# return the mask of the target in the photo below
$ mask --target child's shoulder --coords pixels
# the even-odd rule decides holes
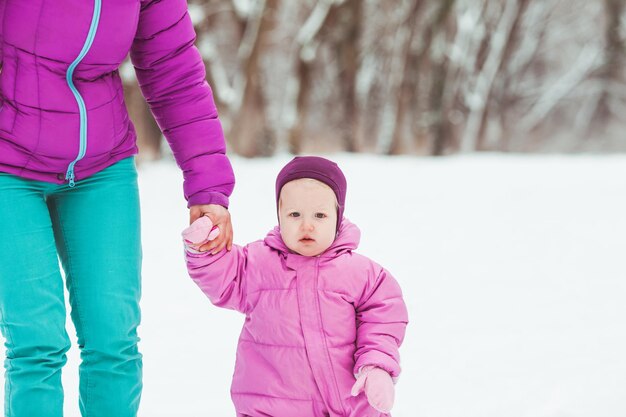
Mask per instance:
[[[350,251],[349,254],[352,255],[348,258],[350,262],[367,264],[378,265],[378,263],[368,256],[356,251]]]
[[[374,260],[367,256],[357,252],[352,251],[346,256],[340,256],[340,261],[344,263],[344,266],[356,271],[376,276],[380,274],[384,269],[384,267]]]
[[[276,259],[280,258],[281,251],[278,250],[271,245],[269,245],[267,241],[263,239],[260,239],[249,243],[244,246],[244,249],[248,258],[255,258],[260,259],[266,261],[276,258]]]
[[[272,249],[265,243],[263,239],[259,239],[245,245],[245,250],[250,254],[267,253],[271,251]]]

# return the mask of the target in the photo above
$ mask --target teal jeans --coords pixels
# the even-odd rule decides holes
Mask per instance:
[[[72,319],[76,329],[81,358],[79,371],[80,409],[84,417],[136,417],[142,386],[142,361],[137,347],[138,337],[141,263],[140,216],[136,171],[133,158],[127,158],[88,178],[77,182],[74,187],[29,180],[0,172],[0,326],[6,342],[5,379],[5,417],[61,417],[63,413],[63,394],[61,372],[71,342],[65,329],[66,313],[62,278],[59,266],[59,258],[65,273]]]

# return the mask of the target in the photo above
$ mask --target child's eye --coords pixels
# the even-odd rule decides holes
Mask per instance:
[[[317,213],[315,214],[316,218],[320,219],[328,217],[325,215],[327,214],[321,213]]]
[[[300,213],[298,212],[292,212],[291,214],[290,212],[288,216],[293,217],[299,217],[300,215]]]

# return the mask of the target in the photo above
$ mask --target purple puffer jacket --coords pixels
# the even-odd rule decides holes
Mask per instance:
[[[189,205],[214,203],[226,206],[234,184],[233,172],[225,153],[223,134],[210,88],[205,80],[205,68],[194,43],[195,35],[185,0],[1,0],[0,5],[0,35],[2,68],[0,75],[0,171],[32,179],[56,183],[79,181],[137,152],[135,132],[126,110],[118,68],[129,52],[143,93],[184,174],[184,191]]]
[[[337,238],[328,250],[318,257],[306,257],[290,252],[283,242],[277,227],[262,241],[254,242],[244,247],[236,246],[229,252],[224,250],[213,256],[206,254],[187,254],[187,265],[191,277],[215,305],[238,310],[247,316],[240,336],[231,393],[238,415],[355,417],[378,417],[384,415],[369,406],[364,394],[352,398],[350,391],[359,368],[370,363],[388,371],[393,378],[400,374],[398,349],[403,340],[408,319],[407,311],[399,285],[387,271],[369,259],[352,251],[357,248],[360,237],[360,230],[344,218]]]

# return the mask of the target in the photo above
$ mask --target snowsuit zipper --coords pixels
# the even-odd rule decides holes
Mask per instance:
[[[297,269],[297,293],[300,317],[307,354],[309,358],[313,376],[324,399],[325,404],[329,411],[336,415],[345,415],[336,379],[329,354],[321,317],[318,289],[319,263],[320,259],[317,257],[314,264],[301,267]]]

